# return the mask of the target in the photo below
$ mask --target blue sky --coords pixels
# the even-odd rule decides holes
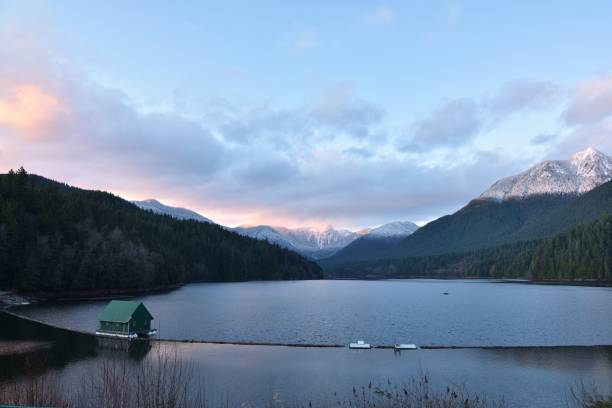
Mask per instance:
[[[397,220],[425,221],[456,210],[499,178],[514,173],[544,158],[564,158],[588,145],[611,154],[612,75],[612,2],[496,2],[451,0],[423,2],[244,2],[127,2],[0,1],[0,167],[7,168],[22,165],[38,173],[87,187],[102,188],[132,199],[155,197],[172,204],[187,206],[225,224],[335,225],[356,228]]]

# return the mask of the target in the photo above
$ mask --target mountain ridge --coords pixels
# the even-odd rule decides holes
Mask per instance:
[[[398,221],[385,224],[378,227],[362,229],[357,231],[352,231],[345,229],[334,229],[331,225],[322,230],[310,227],[292,228],[268,226],[264,225],[234,228],[233,230],[239,233],[260,239],[264,239],[286,247],[313,259],[322,259],[333,255],[355,242],[363,239],[371,242],[380,240],[401,239],[407,236],[419,227],[410,221]]]
[[[320,261],[321,265],[327,266],[350,262],[380,259],[390,259],[411,256],[427,256],[468,251],[521,241],[542,238],[548,235],[554,234],[612,212],[612,172],[608,172],[612,159],[593,148],[575,154],[567,162],[573,167],[588,175],[580,180],[581,184],[571,183],[572,189],[557,190],[558,184],[554,184],[551,192],[536,193],[527,189],[528,194],[503,196],[488,190],[456,212],[439,218],[418,229],[415,233],[398,242],[391,242],[371,249],[361,248],[357,251],[341,251],[327,259]],[[491,187],[508,184],[508,180],[525,181],[525,175],[532,171],[550,167],[549,163],[556,165],[559,161],[549,162],[541,163],[516,176],[500,180]],[[596,186],[585,192],[579,189],[587,190],[592,186]],[[535,189],[539,191],[549,191],[545,189]],[[599,184],[603,180],[609,180]]]
[[[28,292],[67,293],[74,291],[122,291],[126,289],[148,290],[161,287],[172,287],[193,281],[233,281],[299,279],[314,279],[322,277],[320,267],[296,253],[280,247],[236,234],[217,225],[204,222],[184,221],[142,210],[130,202],[107,192],[79,189],[35,175],[30,175],[22,169],[0,176],[0,287]]]
[[[612,158],[593,148],[589,148],[574,154],[567,160],[546,160],[516,175],[503,178],[494,183],[491,187],[482,193],[478,198],[500,201],[516,198],[526,198],[531,196],[556,194],[569,195],[578,195],[583,194],[612,179]]]
[[[260,225],[244,225],[236,227],[222,227],[229,231],[282,246],[315,260],[331,256],[356,240],[363,237],[371,241],[380,240],[401,239],[418,229],[417,225],[408,221],[396,221],[372,228],[367,228],[356,231],[345,229],[336,229],[330,225],[323,229],[308,227],[289,228],[282,226]],[[194,220],[214,224],[213,221],[191,210],[185,208],[168,206],[155,199],[149,199],[140,201],[130,201],[135,205],[142,209],[158,214],[164,214],[180,220]]]
[[[157,214],[163,214],[168,215],[180,220],[187,220],[187,219],[210,223],[214,223],[213,221],[205,217],[194,211],[181,207],[175,207],[166,205],[155,199],[149,198],[141,201],[135,200],[131,202],[143,210],[151,211]]]

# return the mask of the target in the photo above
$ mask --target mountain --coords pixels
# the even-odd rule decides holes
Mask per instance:
[[[612,283],[612,215],[606,215],[594,221],[581,224],[564,232],[536,240],[524,241],[461,253],[451,253],[436,255],[347,263],[326,268],[326,276],[334,278],[373,278],[448,277],[463,278],[467,277],[502,278],[525,278],[536,281],[559,281]]]
[[[539,195],[577,195],[582,194],[612,179],[612,158],[592,148],[574,154],[569,160],[545,161],[515,176],[508,177],[500,180],[480,195],[480,199],[489,199],[499,201],[504,201],[517,198],[521,199]]]
[[[297,252],[312,259],[320,259],[331,255],[347,245],[362,235],[362,232],[354,232],[344,229],[336,230],[331,225],[322,230],[311,228],[296,228],[274,227],[262,225],[260,226],[243,226],[233,229],[240,234],[274,243]]]
[[[154,199],[149,199],[141,201],[132,201],[132,203],[142,209],[154,212],[154,213],[168,215],[174,218],[181,220],[187,219],[210,223],[214,223],[213,221],[191,210],[179,207],[173,207],[165,205]]]
[[[294,249],[292,244],[288,241],[286,237],[281,234],[278,230],[272,227],[264,225],[259,226],[242,226],[234,228],[229,228],[227,229],[232,230],[241,235],[246,236],[260,240],[264,240],[270,243],[276,244],[290,249]]]
[[[516,242],[536,239],[555,234],[612,213],[612,188],[609,157],[593,149],[574,154],[568,161],[549,161],[541,163],[516,176],[500,180],[480,196],[452,215],[444,216],[420,228],[414,233],[399,242],[376,248],[354,251],[349,254],[341,252],[319,263],[327,267],[349,262],[466,252]]]
[[[400,240],[414,232],[419,227],[411,222],[393,222],[371,229],[367,228],[357,231],[342,229],[336,230],[331,225],[322,230],[307,227],[303,228],[272,227],[268,226],[238,227],[233,230],[247,236],[268,241],[293,250],[309,258],[317,260],[329,257],[356,244],[358,248],[363,244],[369,247],[386,244]]]
[[[109,193],[79,189],[26,173],[23,169],[0,176],[0,288],[10,288],[22,291],[66,294],[75,291],[94,291],[142,290],[171,287],[192,281],[224,281],[310,279],[323,276],[319,266],[296,253],[262,241],[242,236],[215,224],[177,219],[142,210],[131,203]]]
[[[398,221],[385,224],[375,228],[371,229],[361,238],[366,239],[389,238],[402,238],[412,234],[419,228],[415,223],[408,221]]]
[[[419,227],[415,224],[409,221],[403,222],[399,221],[386,224],[370,230],[366,233],[335,253],[332,257],[335,264],[343,260],[356,260],[361,259],[361,254],[366,254],[377,253],[388,248],[396,245],[402,240],[416,231]],[[322,262],[326,262],[324,259]]]
[[[226,229],[248,237],[266,241],[297,252],[311,259],[319,259],[329,257],[360,238],[370,241],[374,245],[379,245],[383,242],[390,242],[406,237],[416,230],[418,226],[411,222],[393,222],[371,229],[366,229],[354,232],[346,229],[334,229],[331,225],[322,230],[308,227],[298,228],[288,228],[280,226],[269,226],[265,225],[253,226],[242,226]],[[189,209],[167,206],[154,199],[141,200],[131,202],[140,208],[158,214],[168,215],[179,220],[186,219],[209,223],[215,222]]]

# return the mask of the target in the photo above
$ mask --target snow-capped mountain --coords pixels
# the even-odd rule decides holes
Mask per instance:
[[[417,225],[408,221],[398,221],[385,224],[375,228],[369,229],[360,237],[321,262],[328,263],[333,263],[356,259],[360,259],[360,257],[365,256],[390,247],[396,245],[419,229]]]
[[[245,236],[262,240],[266,240],[271,243],[273,243],[292,249],[294,249],[292,244],[288,241],[286,237],[282,235],[279,231],[272,227],[264,225],[259,226],[241,226],[234,228],[226,228]]]
[[[404,237],[410,235],[416,231],[419,227],[415,223],[408,221],[399,221],[388,223],[383,225],[369,230],[364,236],[364,238],[395,238]]]
[[[344,229],[335,230],[331,225],[322,230],[314,228],[297,228],[293,229],[284,227],[274,227],[262,225],[260,226],[242,226],[233,229],[243,235],[259,239],[264,239],[300,253],[314,259],[318,259],[329,256],[363,235],[361,232],[354,232]]]
[[[282,234],[291,238],[297,245],[311,248],[319,250],[324,249],[340,248],[345,246],[361,235],[359,232],[354,232],[344,229],[335,230],[330,224],[323,230],[319,230],[311,228],[299,228],[293,229],[278,227],[278,229]]]
[[[592,148],[588,148],[571,156],[569,160],[544,161],[517,175],[505,178],[498,181],[482,194],[479,199],[502,201],[513,198],[523,198],[535,195],[559,194],[566,195],[581,195],[612,179],[612,158]]]
[[[168,215],[178,219],[188,219],[210,223],[214,223],[213,221],[193,211],[184,208],[167,206],[154,199],[149,199],[141,201],[132,201],[132,203],[142,209],[151,211],[158,214]]]
[[[287,248],[313,259],[321,259],[332,255],[362,237],[371,240],[379,239],[402,238],[407,236],[419,228],[413,222],[393,222],[374,228],[368,228],[357,231],[352,231],[345,229],[335,229],[330,225],[323,229],[307,227],[301,228],[288,228],[280,226],[273,226],[263,225],[255,226],[223,227],[228,230],[233,231],[242,235],[270,242]],[[214,223],[213,221],[193,211],[184,208],[167,206],[154,199],[139,201],[132,201],[132,203],[143,209],[160,214],[169,215],[178,219],[190,219],[203,222]]]
[[[244,235],[260,239],[264,239],[293,250],[313,259],[321,259],[331,256],[360,238],[371,240],[397,238],[403,238],[414,232],[419,227],[411,222],[393,222],[372,229],[368,228],[357,231],[352,231],[345,229],[334,229],[331,225],[322,230],[314,228],[293,228],[264,226],[245,227],[245,226],[234,228],[234,231]]]

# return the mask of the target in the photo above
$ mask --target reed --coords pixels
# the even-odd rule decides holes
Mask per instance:
[[[194,408],[213,406],[207,399],[203,382],[192,366],[183,359],[175,347],[156,348],[147,359],[136,363],[128,359],[112,355],[91,367],[76,386],[68,387],[50,372],[44,375],[0,383],[0,404],[63,408]],[[271,407],[303,407],[394,408],[506,408],[504,400],[488,400],[481,396],[472,394],[464,386],[444,388],[433,387],[427,374],[422,374],[403,384],[394,384],[389,381],[383,385],[371,383],[363,386],[353,387],[349,397],[338,397],[336,393],[329,396],[318,396],[316,401],[298,401],[291,403],[279,399],[277,395],[272,395],[267,405]],[[612,397],[581,385],[571,389],[571,399],[566,406],[580,408],[612,408]],[[227,400],[220,403],[214,403],[214,407],[249,406],[259,406],[242,403],[232,404]]]

